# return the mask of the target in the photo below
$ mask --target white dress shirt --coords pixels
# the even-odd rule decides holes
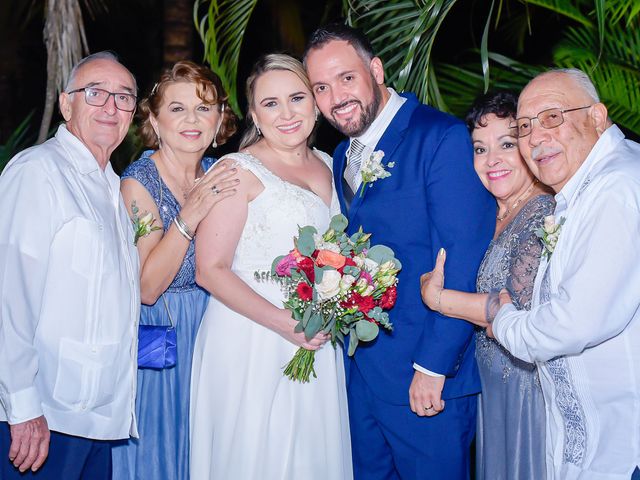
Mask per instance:
[[[369,127],[360,137],[351,137],[349,147],[351,147],[351,142],[355,139],[359,140],[364,146],[361,157],[363,159],[368,158],[375,150],[375,148],[395,116],[406,100],[406,99],[397,94],[394,89],[387,87],[390,96],[382,110]],[[356,178],[356,193],[361,182],[361,178]],[[347,150],[347,160],[351,155]]]
[[[542,260],[535,282],[531,311],[518,311],[510,304],[502,307],[493,324],[494,335],[512,354],[526,361],[537,362],[547,410],[547,463],[549,479],[629,480],[640,456],[640,144],[627,140],[615,125],[605,131],[580,168],[556,196],[556,221],[566,218],[550,261]]]
[[[139,310],[139,264],[130,221],[119,191],[119,179],[109,163],[103,171],[85,145],[62,125],[53,138],[14,157],[0,177],[0,310],[0,420],[16,424],[44,415],[52,431],[93,439],[117,439],[137,435],[134,412],[136,374],[137,326]]]

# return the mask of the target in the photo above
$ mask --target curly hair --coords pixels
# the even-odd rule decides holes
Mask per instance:
[[[477,127],[487,127],[485,117],[491,113],[502,119],[507,118],[516,118],[518,97],[514,93],[507,91],[498,91],[481,95],[475,99],[465,118],[465,122],[470,133]]]
[[[145,146],[152,148],[159,148],[158,139],[149,119],[150,115],[157,117],[164,99],[165,92],[168,86],[177,82],[192,83],[196,84],[196,91],[198,96],[202,101],[212,105],[217,105],[222,115],[222,121],[215,140],[220,145],[224,144],[236,131],[236,124],[237,118],[228,103],[228,97],[218,76],[208,68],[190,61],[179,61],[163,73],[149,95],[140,102],[139,109],[140,125],[138,132]]]

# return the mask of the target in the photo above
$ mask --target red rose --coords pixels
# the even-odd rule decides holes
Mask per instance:
[[[296,293],[297,293],[301,300],[308,301],[312,299],[313,295],[313,290],[311,286],[304,282],[300,282],[297,287],[296,289]]]
[[[353,261],[351,257],[346,257],[345,263],[342,267],[337,270],[342,274],[344,273],[344,268],[347,266],[357,266],[355,262]]]
[[[358,306],[358,310],[365,314],[375,307],[375,302],[372,296],[363,296],[355,292],[351,296],[352,303],[353,302]]]
[[[391,309],[395,305],[397,297],[397,289],[394,285],[386,290],[382,296],[379,301],[379,306],[384,309]]]
[[[306,275],[310,283],[314,283],[315,279],[314,264],[313,260],[307,257],[304,257],[298,261],[298,268],[303,271]]]

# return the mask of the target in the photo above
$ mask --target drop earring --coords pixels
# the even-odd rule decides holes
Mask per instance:
[[[262,136],[262,133],[258,125],[254,125],[256,126],[256,131],[257,129],[258,136]]]

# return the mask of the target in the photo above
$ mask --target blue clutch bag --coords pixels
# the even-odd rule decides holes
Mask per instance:
[[[163,295],[162,296],[171,325],[139,325],[138,334],[138,368],[142,368],[163,369],[176,366],[177,340],[176,332],[172,318]]]

